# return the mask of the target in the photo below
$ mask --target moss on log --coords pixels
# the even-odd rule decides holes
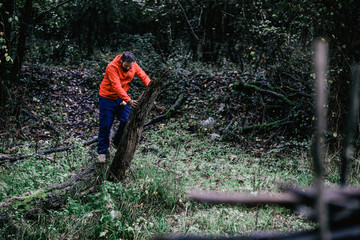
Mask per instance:
[[[103,177],[105,172],[106,166],[99,164],[94,164],[64,182],[47,188],[39,189],[35,191],[26,193],[19,197],[15,197],[8,199],[0,204],[0,213],[8,216],[15,212],[24,213],[27,215],[32,215],[51,209],[58,209],[64,205],[68,196],[75,198],[79,198],[96,190],[96,186],[103,181]]]
[[[235,88],[239,90],[246,89],[250,89],[259,92],[267,94],[283,100],[283,101],[291,106],[298,106],[297,104],[289,99],[284,95],[270,90],[264,89],[261,88],[253,84],[251,84],[243,82],[237,82]]]
[[[243,131],[257,129],[267,129],[278,126],[285,124],[291,123],[290,121],[280,120],[272,122],[269,123],[257,124],[256,124],[244,127],[239,127],[238,130]]]

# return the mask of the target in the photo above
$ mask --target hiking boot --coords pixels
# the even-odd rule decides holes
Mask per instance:
[[[98,157],[98,163],[106,163],[106,154],[99,154]]]

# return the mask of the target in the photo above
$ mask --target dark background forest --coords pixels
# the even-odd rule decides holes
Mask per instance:
[[[346,130],[353,68],[360,62],[360,1],[352,0],[251,1],[247,0],[120,0],[1,0],[0,5],[0,199],[0,209],[21,194],[24,204],[15,204],[9,216],[0,211],[0,237],[7,239],[97,239],[148,239],[160,233],[198,234],[203,233],[234,235],[238,233],[249,233],[253,230],[286,230],[312,229],[314,225],[282,208],[258,207],[248,210],[242,208],[212,207],[194,203],[185,196],[190,187],[198,186],[202,189],[254,192],[263,191],[278,191],[276,185],[279,181],[300,183],[308,186],[313,183],[310,147],[315,131],[314,42],[319,41],[327,44],[329,51],[327,78],[327,128],[325,133],[326,153],[326,181],[330,184],[338,184],[341,153]],[[47,200],[38,190],[61,183],[75,172],[86,169],[95,159],[93,141],[98,132],[98,90],[107,64],[116,56],[125,51],[134,52],[138,63],[151,79],[158,79],[166,70],[168,74],[163,81],[163,86],[147,120],[166,114],[165,120],[144,130],[128,179],[123,184],[104,182],[98,189],[87,196],[67,196],[59,209],[41,205],[41,209],[28,207],[34,199]],[[360,166],[355,150],[356,159],[350,167],[349,182],[357,185]],[[139,97],[144,88],[140,81],[134,80],[130,87],[130,96]],[[360,147],[356,128],[354,145],[356,150]],[[166,116],[175,102],[179,103],[170,116]],[[26,193],[35,191],[37,195],[28,199]],[[46,152],[50,149],[60,149],[61,153]]]
[[[231,90],[238,94],[228,93],[222,100],[227,109],[236,108],[237,101],[264,101],[245,98],[250,94],[267,94],[276,99],[255,108],[260,108],[253,118],[241,123],[241,116],[232,113],[228,120],[234,119],[242,126],[274,122],[279,121],[286,124],[286,132],[303,137],[311,136],[313,81],[314,77],[312,65],[312,45],[315,40],[321,38],[329,43],[330,55],[330,65],[328,74],[330,98],[329,105],[329,136],[341,136],[344,125],[351,65],[359,61],[359,3],[355,1],[177,1],[95,1],[43,1],[30,0],[26,1],[5,1],[1,3],[1,54],[1,92],[2,116],[9,114],[9,109],[14,112],[23,103],[13,94],[13,87],[36,80],[36,76],[24,77],[29,72],[22,67],[69,65],[77,69],[88,67],[97,72],[99,82],[106,63],[113,57],[105,54],[128,50],[134,52],[149,75],[154,75],[166,65],[174,70],[168,81],[175,94],[191,84],[202,85],[200,75],[207,75],[206,71],[199,69],[192,71],[198,64],[207,64],[215,77],[214,93],[222,86],[219,79],[230,78]],[[244,88],[243,82],[249,82],[264,91],[261,93]],[[222,70],[231,68],[238,73],[231,75]],[[92,62],[96,63],[99,68],[93,68]]]

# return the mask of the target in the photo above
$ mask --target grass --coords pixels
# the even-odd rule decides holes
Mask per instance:
[[[194,202],[187,198],[186,192],[196,189],[224,192],[242,192],[256,194],[261,192],[274,193],[279,192],[278,183],[294,183],[307,187],[313,182],[310,160],[306,155],[295,151],[281,157],[277,151],[270,151],[259,157],[246,153],[236,145],[219,141],[212,142],[206,134],[202,136],[188,132],[186,125],[173,119],[165,124],[159,124],[143,132],[143,137],[133,161],[128,180],[123,183],[104,182],[99,188],[97,192],[82,199],[72,199],[70,195],[67,203],[63,208],[44,212],[35,219],[28,218],[21,212],[15,213],[8,222],[0,219],[0,239],[148,239],[158,235],[186,234],[191,235],[224,235],[229,236],[241,234],[246,235],[256,231],[272,231],[291,232],[303,229],[312,229],[314,225],[296,213],[278,206],[260,206],[249,208],[239,206],[213,205]],[[72,139],[76,146],[75,150],[41,157],[32,157],[16,164],[0,166],[0,201],[62,182],[78,171],[92,164],[93,159],[90,153],[94,151],[93,146],[83,147],[78,139]],[[34,151],[29,145],[24,145],[23,153]],[[328,179],[329,184],[333,183],[335,177],[331,175]],[[298,148],[307,149],[307,145],[302,145]],[[111,155],[116,154],[113,149]]]

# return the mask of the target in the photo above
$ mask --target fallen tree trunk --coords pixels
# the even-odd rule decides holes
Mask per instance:
[[[39,189],[33,192],[26,193],[19,197],[15,197],[8,199],[0,204],[0,222],[7,222],[15,212],[20,213],[29,218],[34,218],[39,214],[48,210],[61,208],[66,202],[68,196],[75,198],[80,198],[92,192],[96,192],[96,186],[102,183],[105,170],[106,170],[106,166],[99,164],[94,164],[90,167],[85,169],[64,182],[47,188]]]
[[[145,120],[151,109],[156,98],[160,91],[162,84],[162,79],[167,76],[167,71],[159,80],[157,79],[152,80],[139,101],[138,107],[132,110],[130,114],[129,119],[125,127],[123,135],[119,143],[116,153],[109,170],[108,180],[113,181],[122,181],[125,177],[125,173],[130,165],[136,150],[137,144],[140,138],[141,134],[143,130]]]

